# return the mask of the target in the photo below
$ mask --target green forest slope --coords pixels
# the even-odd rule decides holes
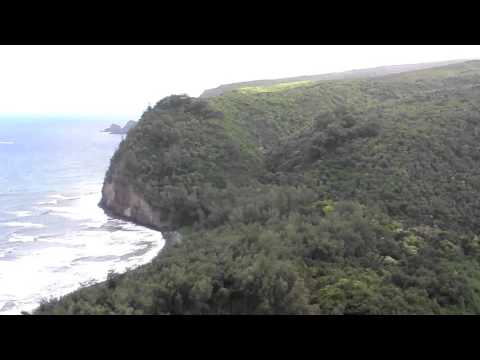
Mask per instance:
[[[296,82],[263,86],[244,86],[207,99],[182,96],[167,97],[145,112],[112,159],[105,183],[131,188],[162,221],[129,218],[163,230],[179,230],[182,241],[170,242],[151,263],[123,274],[110,274],[106,282],[83,288],[64,297],[43,302],[35,314],[195,314],[207,313],[318,314],[480,314],[480,144],[480,61],[470,61],[446,66],[369,79]],[[107,210],[120,216],[121,204],[110,208],[103,203]]]

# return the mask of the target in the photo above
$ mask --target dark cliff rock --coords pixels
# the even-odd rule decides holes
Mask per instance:
[[[102,198],[99,206],[103,208],[107,213],[117,217],[126,219],[134,222],[157,230],[164,231],[171,230],[171,226],[166,222],[162,222],[160,213],[158,210],[154,210],[140,195],[133,190],[132,186],[119,182],[115,182],[112,178],[111,182],[105,181],[102,191]]]

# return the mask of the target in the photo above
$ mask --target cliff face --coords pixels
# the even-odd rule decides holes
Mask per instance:
[[[211,107],[206,101],[183,96],[171,96],[162,100],[153,108],[146,111],[136,126],[131,129],[112,159],[103,187],[101,205],[106,211],[141,224],[164,230],[175,229],[184,225],[191,225],[197,218],[206,216],[211,212],[210,205],[199,206],[198,201],[212,188],[223,189],[230,183],[245,183],[259,167],[259,160],[256,156],[255,149],[238,144],[239,134],[234,130],[226,131],[229,125],[222,112]]]
[[[239,214],[230,214],[233,190],[259,184],[292,185],[304,184],[321,186],[321,193],[335,199],[354,199],[366,204],[378,205],[390,215],[416,223],[447,227],[463,227],[466,222],[477,230],[480,225],[470,219],[480,215],[480,208],[474,195],[480,185],[477,175],[472,173],[478,157],[476,143],[478,109],[474,105],[479,94],[480,62],[475,61],[396,74],[374,79],[300,83],[293,87],[279,86],[241,88],[207,99],[195,99],[184,95],[167,97],[145,112],[136,126],[132,128],[114,156],[105,180],[101,205],[113,214],[153,227],[172,229],[199,224],[215,226]],[[451,181],[460,178],[464,179],[460,187]]]
[[[114,215],[134,221],[136,223],[159,229],[164,229],[168,228],[168,222],[162,222],[162,217],[159,211],[154,210],[145,200],[143,197],[133,190],[132,186],[118,183],[113,180],[112,182],[105,182],[102,191],[102,200],[100,205],[106,210]]]

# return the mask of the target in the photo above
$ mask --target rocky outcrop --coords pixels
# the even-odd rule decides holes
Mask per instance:
[[[162,235],[166,242],[164,246],[168,247],[182,242],[182,236],[179,232],[174,230],[170,223],[162,220],[162,216],[160,212],[152,208],[138,193],[134,191],[130,185],[120,185],[113,182],[106,182],[103,187],[102,192],[102,199],[99,206],[103,208],[106,213],[114,217],[124,219],[155,230],[161,231]]]
[[[123,128],[120,126],[116,124],[113,124],[108,128],[104,130],[103,131],[103,132],[107,132],[111,134],[120,134],[124,135],[128,133],[129,130],[133,128],[137,124],[135,121],[131,120],[126,123],[126,124]]]
[[[135,191],[131,185],[105,181],[102,191],[102,199],[99,205],[108,213],[114,216],[127,219],[136,223],[159,230],[167,230],[170,228],[168,223],[163,221],[160,212],[154,209]]]
[[[111,124],[110,127],[104,130],[103,131],[103,132],[107,132],[111,134],[121,134],[122,132],[122,127],[116,124]]]

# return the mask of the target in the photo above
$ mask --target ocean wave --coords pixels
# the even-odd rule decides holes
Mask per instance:
[[[98,207],[99,197],[98,193],[94,193],[89,195],[85,195],[78,197],[68,197],[61,195],[55,195],[49,196],[60,199],[67,200],[76,200],[67,206],[42,206],[40,209],[50,211],[51,215],[59,216],[73,220],[85,221],[86,225],[88,221],[93,225],[99,226],[108,220],[108,218],[100,207]]]
[[[49,214],[66,218],[73,220],[88,220],[92,217],[91,216],[88,212],[80,211],[82,210],[76,207],[63,207],[57,206],[59,207],[43,207],[42,210],[46,210]]]
[[[95,229],[102,228],[106,223],[106,219],[102,218],[97,220],[92,220],[85,222],[81,223],[80,225],[87,228],[91,229]]]
[[[56,297],[64,295],[84,286],[86,281],[104,281],[109,271],[122,272],[128,269],[132,269],[151,260],[164,247],[164,240],[162,234],[149,229],[137,226],[137,232],[112,232],[103,230],[91,231],[74,231],[63,234],[41,239],[38,235],[37,240],[44,242],[55,242],[54,246],[34,248],[26,255],[18,258],[13,261],[0,261],[0,314],[18,314],[21,310],[31,311],[38,305],[42,298]],[[13,301],[15,306],[11,303],[3,308],[7,301]]]
[[[0,223],[0,225],[2,225],[8,227],[12,227],[31,228],[44,228],[45,226],[46,225],[26,222],[17,222],[14,221],[10,222]]]
[[[8,239],[7,241],[10,242],[32,242],[36,241],[36,237],[35,236],[23,235],[16,234],[12,234]]]
[[[109,271],[123,272],[146,263],[155,257],[163,247],[165,242],[161,233],[126,221],[109,218],[98,205],[101,190],[94,192],[89,188],[62,193],[53,191],[49,194],[42,194],[32,211],[39,220],[47,212],[49,216],[45,221],[28,219],[39,224],[24,222],[19,219],[4,219],[0,226],[28,228],[33,227],[45,227],[40,234],[30,233],[37,236],[20,234],[21,229],[13,229],[16,233],[10,234],[6,241],[6,245],[16,247],[12,253],[6,253],[2,248],[3,256],[0,262],[0,314],[18,314],[21,310],[32,311],[43,298],[58,297],[74,291],[89,281],[99,282],[105,280]],[[50,219],[51,215],[78,220],[74,222],[59,221]],[[57,223],[67,225],[56,227]],[[16,215],[26,215],[25,212]]]
[[[47,196],[50,198],[62,200],[76,200],[80,198],[79,196],[69,197],[70,196],[65,196],[61,194],[56,194],[52,195]]]
[[[0,251],[0,258],[2,258],[6,256],[8,254],[12,253],[15,249],[15,247],[11,248],[9,248],[1,250]]]
[[[30,211],[5,211],[5,213],[15,215],[17,217],[27,217],[32,215],[32,212]]]
[[[56,205],[58,201],[59,200],[52,200],[50,201],[45,201],[36,203],[36,205]]]

